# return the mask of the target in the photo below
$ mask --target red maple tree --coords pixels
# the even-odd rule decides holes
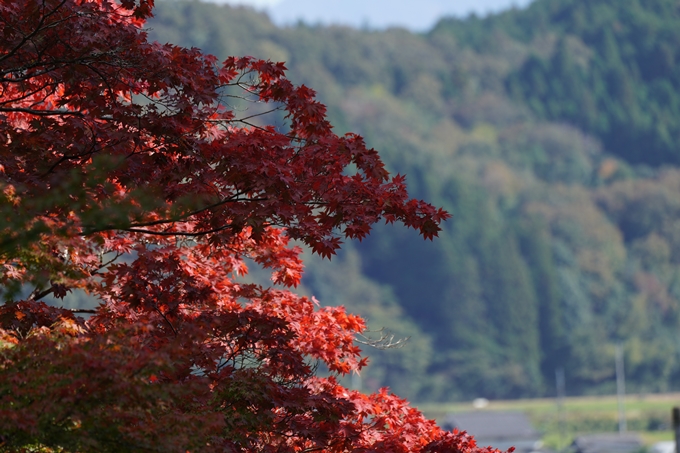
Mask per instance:
[[[366,364],[353,340],[364,328],[363,320],[338,308],[317,308],[313,301],[290,292],[301,279],[300,249],[288,243],[292,238],[329,258],[344,239],[363,238],[377,221],[400,222],[432,239],[448,213],[408,197],[402,176],[389,177],[376,151],[367,148],[359,135],[336,136],[312,90],[287,81],[283,64],[248,58],[230,58],[221,63],[197,50],[148,42],[142,23],[151,15],[154,0],[3,0],[0,4],[0,285],[4,302],[0,307],[0,451],[325,452],[475,452],[475,440],[463,433],[446,433],[386,389],[370,396],[343,388],[334,377],[359,370]],[[101,302],[86,321],[78,312],[45,304],[46,298],[64,298],[72,289],[82,289]],[[280,127],[268,126],[230,106],[233,99],[250,101],[283,113]],[[274,287],[240,282],[248,259],[271,270]],[[314,373],[319,362],[332,374],[323,378]]]

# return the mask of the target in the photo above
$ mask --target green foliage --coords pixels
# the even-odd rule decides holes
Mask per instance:
[[[549,32],[557,35],[557,41],[550,55],[539,55],[529,46],[532,55],[507,76],[506,85],[511,96],[527,104],[540,118],[569,122],[600,138],[609,150],[628,161],[655,165],[680,163],[675,137],[680,133],[680,72],[675,62],[679,58],[680,32],[678,25],[680,10],[672,0],[618,2],[601,0],[589,2],[546,0],[534,3],[526,15],[540,18],[547,30],[533,33],[532,40],[545,40]],[[508,13],[498,27],[511,36],[522,21],[517,13]]]

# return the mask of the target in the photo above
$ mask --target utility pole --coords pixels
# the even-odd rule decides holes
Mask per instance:
[[[555,370],[556,380],[557,399],[558,421],[559,441],[558,450],[561,450],[564,444],[565,432],[564,402],[565,396],[565,375],[563,367],[560,367]]]
[[[625,378],[624,374],[623,351],[621,343],[618,343],[616,347],[616,352],[615,356],[616,366],[617,395],[619,427],[619,434],[623,433],[627,431],[627,426],[625,410]]]
[[[672,412],[672,424],[674,432],[675,440],[675,453],[680,453],[680,407],[673,407]]]
[[[674,407],[672,410],[672,422],[674,431],[675,439],[675,453],[680,453],[680,408]]]

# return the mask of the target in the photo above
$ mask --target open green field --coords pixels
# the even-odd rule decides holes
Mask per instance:
[[[618,428],[618,406],[616,396],[589,396],[587,397],[568,397],[563,400],[562,411],[558,410],[557,400],[553,398],[516,400],[490,401],[488,406],[483,409],[475,409],[471,403],[423,404],[417,406],[426,416],[441,421],[450,413],[479,410],[488,411],[521,411],[527,414],[535,427],[544,434],[543,440],[548,447],[559,450],[569,445],[576,435],[599,432],[616,432]],[[638,432],[648,446],[659,441],[674,439],[671,429],[671,411],[674,406],[680,406],[680,393],[664,394],[626,395],[625,410],[628,431]]]

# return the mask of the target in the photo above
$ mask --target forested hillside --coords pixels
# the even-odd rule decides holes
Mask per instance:
[[[388,327],[398,336],[412,336],[405,348],[385,351],[367,350],[373,361],[362,377],[366,388],[387,385],[414,401],[553,395],[555,370],[564,366],[568,395],[614,392],[614,345],[624,344],[627,388],[634,393],[680,389],[680,129],[680,4],[675,0],[536,0],[530,7],[484,18],[444,19],[430,32],[421,36],[401,29],[378,31],[299,25],[281,30],[255,11],[189,1],[161,1],[149,26],[152,39],[197,47],[218,56],[251,55],[286,62],[291,80],[313,87],[327,107],[336,130],[362,133],[369,145],[379,150],[393,172],[406,173],[413,194],[445,207],[453,214],[439,240],[429,243],[406,231],[381,227],[362,243],[355,243],[333,262],[308,261],[305,287],[325,304],[342,304],[367,317],[371,328]]]

